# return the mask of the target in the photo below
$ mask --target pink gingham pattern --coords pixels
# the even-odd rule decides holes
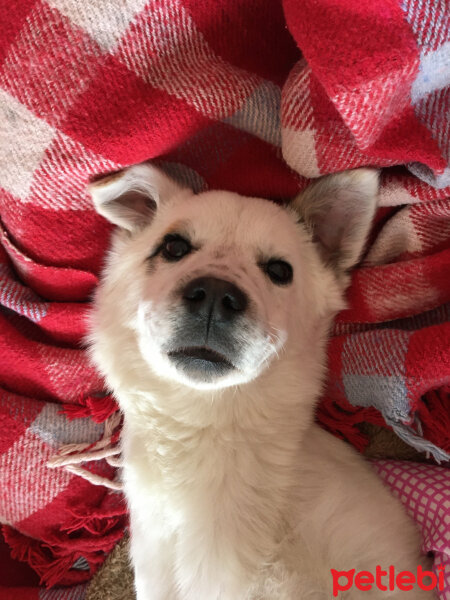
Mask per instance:
[[[422,532],[424,553],[432,551],[434,555],[434,565],[433,569],[436,574],[436,566],[444,566],[445,583],[444,590],[438,592],[439,600],[450,600],[450,469],[424,464],[410,462],[390,460],[378,460],[373,462],[373,466],[378,474],[390,488],[393,494],[401,500],[410,515],[418,524]]]

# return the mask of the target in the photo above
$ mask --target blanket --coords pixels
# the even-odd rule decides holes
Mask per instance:
[[[108,430],[115,407],[87,358],[84,345],[86,312],[101,269],[112,228],[94,212],[85,186],[91,176],[152,159],[178,180],[198,190],[216,188],[283,201],[304,188],[312,177],[364,165],[383,168],[380,207],[365,258],[356,272],[349,294],[349,308],[340,314],[329,349],[330,375],[317,416],[322,425],[362,449],[366,441],[357,424],[366,421],[391,427],[410,444],[441,461],[448,461],[450,448],[450,313],[449,46],[445,0],[149,0],[79,2],[75,0],[0,0],[0,520],[3,524],[0,551],[12,553],[10,568],[0,571],[0,598],[42,598],[26,565],[21,582],[12,577],[16,558],[31,566],[46,586],[69,586],[74,598],[83,598],[84,586],[123,533],[126,523],[126,508],[121,493],[95,484],[115,477],[114,462],[105,458],[82,465],[89,481],[75,467],[50,469],[47,464],[63,445],[107,447],[118,431]]]

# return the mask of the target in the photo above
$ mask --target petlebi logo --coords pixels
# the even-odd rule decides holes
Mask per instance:
[[[391,565],[384,571],[381,566],[377,565],[375,572],[363,571],[358,572],[354,569],[347,571],[338,571],[331,568],[331,573],[333,580],[333,597],[339,598],[339,592],[348,590],[354,587],[361,591],[370,591],[374,586],[382,591],[392,591],[397,590],[406,591],[413,590],[416,584],[421,590],[430,591],[435,589],[442,591],[444,588],[444,566],[441,565],[437,567],[437,575],[430,571],[426,571],[419,565],[416,573],[409,571],[402,571],[396,572],[395,567]]]

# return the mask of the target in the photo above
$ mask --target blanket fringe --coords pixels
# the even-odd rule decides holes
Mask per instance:
[[[46,544],[28,537],[8,526],[4,525],[1,530],[4,538],[11,550],[11,558],[28,563],[40,577],[40,583],[49,587],[59,584],[66,584],[65,577],[80,556],[75,553],[61,552],[57,545]],[[89,569],[89,572],[72,570],[70,578],[70,584],[82,583],[87,580],[95,571],[95,569]],[[104,560],[100,560],[99,564]]]
[[[108,509],[104,508],[87,511],[81,508],[68,510],[72,518],[72,522],[62,529],[69,534],[78,533],[84,531],[94,536],[102,536],[104,539],[113,528],[114,530],[123,517],[127,515],[127,509],[125,501],[118,506],[114,506]]]
[[[450,455],[440,448],[428,440],[424,439],[420,434],[415,432],[411,427],[402,424],[391,419],[387,416],[385,416],[386,423],[391,426],[394,432],[405,442],[419,451],[426,453],[427,456],[432,455],[435,461],[438,463],[450,461]],[[417,425],[421,431],[421,424],[416,419],[416,427]]]
[[[120,434],[120,427],[122,418],[120,412],[116,411],[111,413],[104,422],[104,433],[101,439],[94,443],[69,444],[61,447],[56,455],[51,458],[47,463],[48,468],[63,468],[67,471],[73,474],[81,477],[94,485],[101,485],[113,490],[118,491],[123,489],[122,483],[117,480],[111,480],[107,478],[91,472],[80,466],[82,463],[106,459],[111,466],[117,467],[121,467],[121,462],[116,458],[121,452],[118,442]]]
[[[317,420],[323,427],[336,436],[346,440],[354,446],[358,451],[363,452],[368,443],[368,438],[357,426],[364,422],[390,428],[405,442],[417,450],[425,453],[427,457],[431,455],[438,464],[450,462],[450,386],[445,386],[437,390],[428,391],[419,401],[414,421],[415,428],[394,420],[372,408],[357,407],[353,406],[342,398],[339,403],[332,401],[327,397],[323,398],[317,409]]]
[[[424,436],[444,451],[450,454],[450,384],[439,389],[429,391],[423,398],[418,408],[418,412],[422,425]]]
[[[116,412],[119,411],[119,406],[111,394],[101,394],[95,395],[93,394],[89,396],[80,395],[76,404],[64,404],[61,412],[66,415],[69,420],[85,417],[90,417],[97,423],[103,423]]]
[[[123,536],[127,523],[127,507],[125,502],[110,498],[106,498],[102,505],[93,509],[82,508],[68,509],[69,517],[67,524],[62,525],[58,533],[50,534],[42,541],[34,539],[7,525],[2,525],[2,534],[11,551],[12,558],[29,564],[39,576],[41,584],[50,587],[57,585],[75,585],[89,580],[104,561],[106,556]],[[80,563],[85,566],[81,569],[75,566]]]
[[[338,437],[347,441],[356,448],[359,452],[363,452],[368,444],[368,437],[359,429],[358,425],[364,422],[369,422],[378,425],[387,427],[381,414],[373,408],[367,408],[355,407],[351,405],[344,399],[341,405],[324,397],[318,407],[316,415],[318,422],[329,432]]]

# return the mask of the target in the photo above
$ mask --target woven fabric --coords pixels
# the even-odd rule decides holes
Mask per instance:
[[[50,590],[28,587],[18,587],[0,588],[0,599],[3,600],[85,600],[86,596],[87,587],[86,583],[66,588],[60,587],[54,588]]]
[[[428,465],[390,460],[380,460],[373,463],[375,470],[390,488],[393,494],[401,500],[410,515],[418,524],[422,533],[424,553],[432,552],[434,556],[434,573],[439,576],[438,567],[443,567],[444,579],[443,589],[437,591],[439,600],[450,600],[450,470]]]
[[[354,276],[349,309],[341,314],[330,349],[331,376],[318,417],[325,426],[361,446],[355,424],[363,419],[379,422],[381,413],[409,442],[424,447],[416,417],[421,419],[428,450],[443,458],[437,446],[450,451],[447,387],[450,383],[448,303],[450,299],[450,190],[448,186],[448,109],[447,28],[444,2],[432,0],[343,0],[337,3],[326,0],[127,0],[119,4],[113,0],[22,0],[0,3],[0,462],[0,519],[14,555],[34,566],[46,584],[78,584],[88,579],[124,529],[122,498],[64,471],[46,469],[46,460],[64,443],[94,440],[102,435],[102,424],[67,419],[57,411],[60,404],[82,405],[84,416],[95,413],[91,399],[100,396],[103,385],[88,362],[82,345],[88,302],[95,287],[112,228],[94,212],[85,187],[90,176],[152,158],[176,178],[197,189],[218,188],[280,200],[293,196],[312,177],[362,165],[384,166],[379,215],[364,263]],[[101,462],[91,469],[106,477],[115,476],[108,464]]]

